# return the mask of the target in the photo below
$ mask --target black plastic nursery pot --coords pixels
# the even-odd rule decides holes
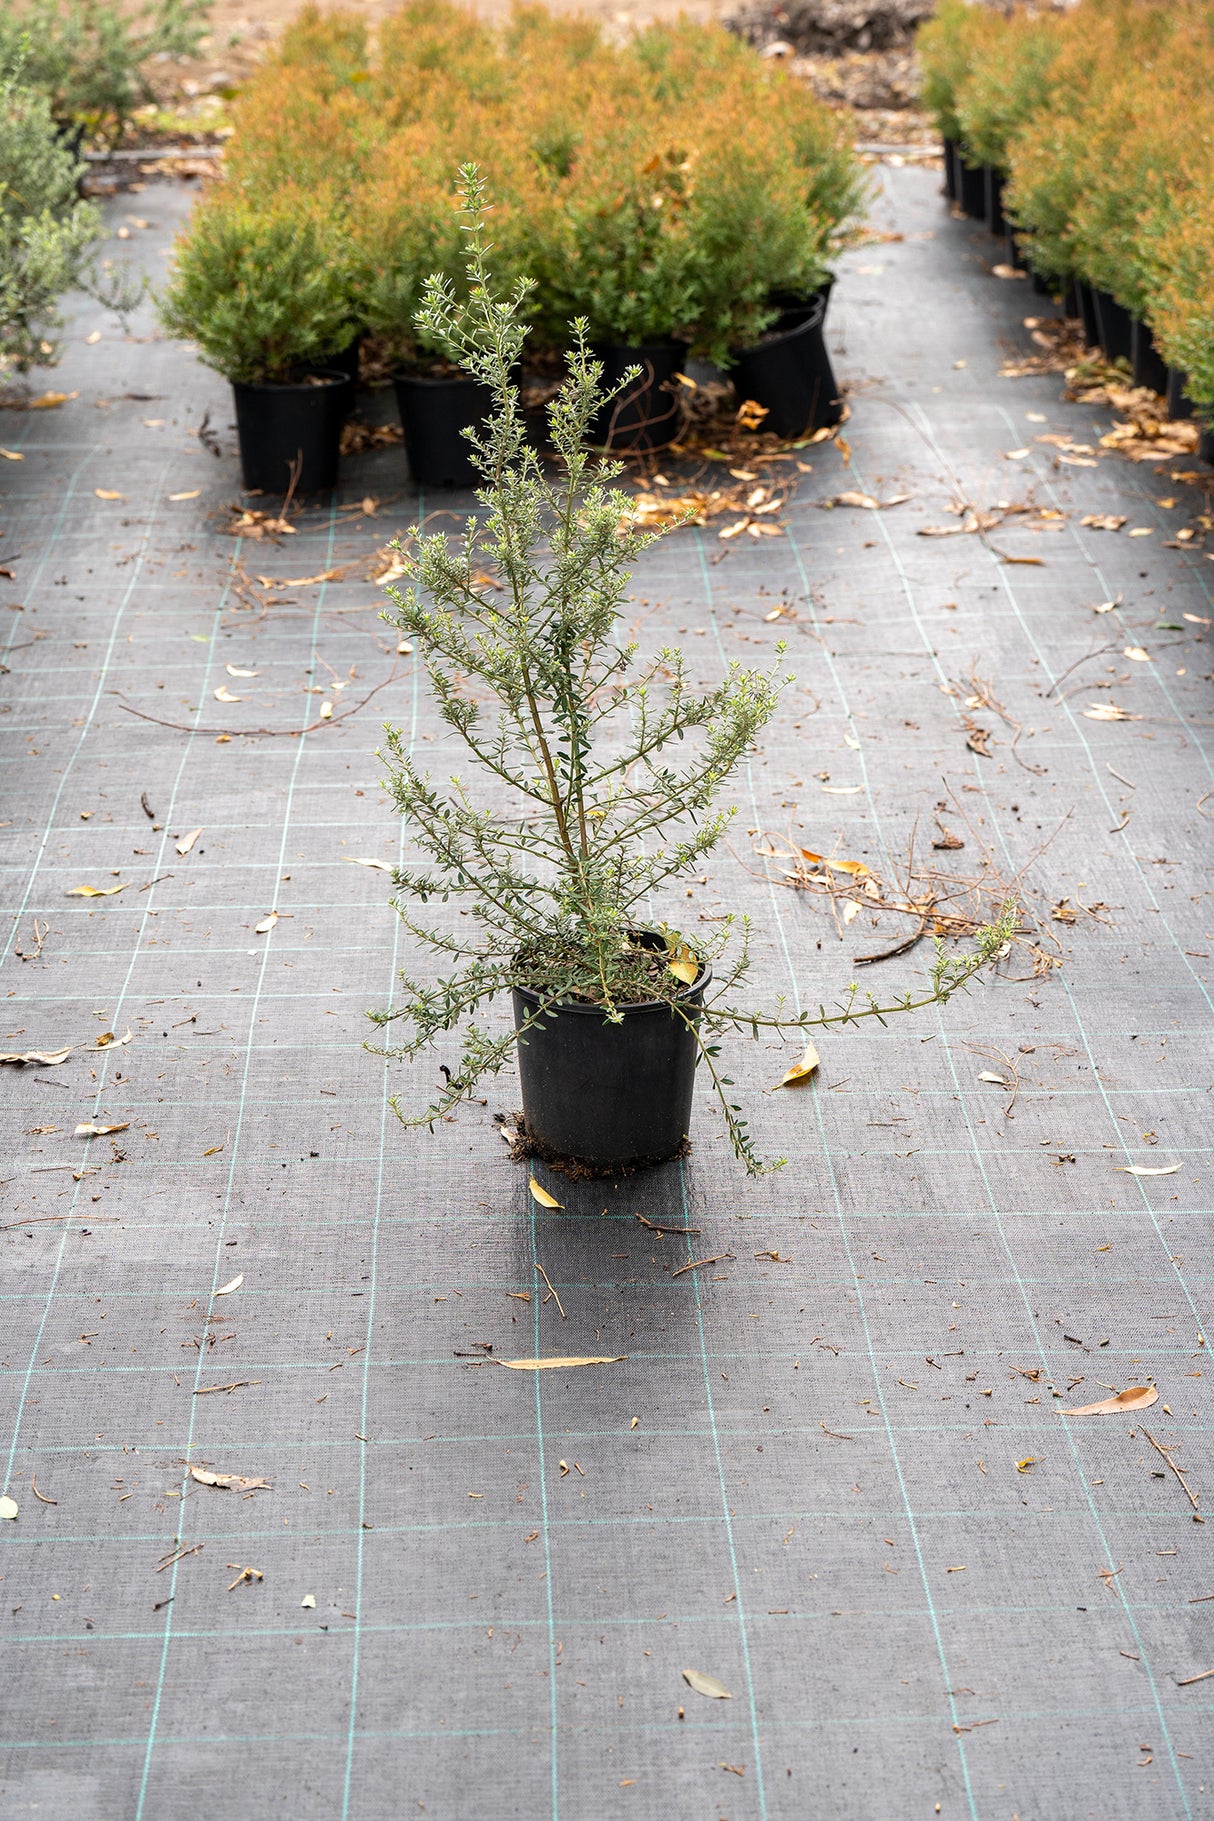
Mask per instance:
[[[1003,173],[988,165],[985,169],[985,216],[989,230],[993,235],[1002,236],[1007,232],[1007,225],[1002,206],[1002,198],[1006,180]]]
[[[824,337],[824,321],[830,293],[830,285],[815,295],[785,310],[758,344],[738,352],[729,372],[740,400],[752,400],[767,410],[761,428],[788,440],[840,422],[844,411]]]
[[[1145,387],[1158,394],[1166,394],[1168,379],[1168,366],[1159,352],[1149,325],[1135,318],[1132,325],[1132,360],[1134,385]]]
[[[957,192],[956,164],[957,158],[957,142],[945,137],[942,142],[944,175],[944,188],[946,197],[951,201],[956,200]]]
[[[1169,365],[1167,372],[1166,397],[1168,419],[1172,421],[1184,421],[1194,416],[1194,407],[1187,395],[1186,389],[1188,374],[1183,370]]]
[[[1099,346],[1099,325],[1097,319],[1093,289],[1086,280],[1075,278],[1074,284],[1086,346],[1095,348]]]
[[[1100,347],[1108,361],[1124,359],[1128,362],[1132,358],[1133,322],[1130,312],[1108,293],[1096,287],[1092,287]]]
[[[609,389],[618,384],[631,366],[641,367],[641,374],[622,393],[608,401],[590,424],[591,441],[616,453],[640,453],[665,447],[674,441],[683,422],[677,377],[683,371],[687,353],[686,343],[671,341],[643,345],[597,344],[592,352],[603,365],[602,385]]]
[[[463,375],[439,377],[400,373],[393,377],[410,473],[415,484],[445,489],[473,488],[480,479],[464,429],[480,427],[491,413],[493,401],[490,389],[484,383]]]
[[[318,492],[331,489],[336,484],[342,423],[348,407],[350,381],[345,374],[327,370],[298,375],[285,383],[233,384],[243,483],[246,489],[275,494]]]
[[[1214,425],[1204,424],[1201,429],[1197,453],[1200,460],[1210,466],[1214,466]]]
[[[971,166],[966,162],[963,152],[958,150],[955,163],[956,173],[956,199],[966,216],[980,220],[986,219],[987,203],[987,166]]]
[[[682,1153],[689,1133],[698,1045],[695,1029],[712,970],[704,966],[697,981],[679,997],[692,1027],[669,1001],[660,1000],[621,1006],[622,1023],[610,1023],[599,1006],[570,1001],[552,1010],[519,1041],[518,1054],[525,1134],[537,1155],[592,1175],[606,1175],[651,1166]],[[519,1030],[543,1001],[533,990],[517,987],[513,993],[515,1027]],[[653,945],[664,948],[663,939],[655,934]]]

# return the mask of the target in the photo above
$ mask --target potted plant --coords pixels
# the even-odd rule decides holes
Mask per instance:
[[[336,483],[341,425],[353,391],[350,375],[330,366],[332,357],[348,347],[355,329],[349,253],[330,197],[282,186],[269,201],[255,201],[240,189],[222,188],[198,206],[177,246],[173,273],[159,304],[160,317],[171,333],[194,340],[203,361],[223,374],[233,385],[244,487],[272,493],[324,491]]]
[[[507,121],[487,122],[475,107],[468,106],[444,128],[432,123],[405,126],[384,146],[377,173],[352,197],[351,222],[361,316],[392,371],[410,475],[419,487],[470,488],[478,477],[465,431],[481,429],[492,405],[489,390],[479,378],[457,366],[418,322],[428,274],[443,271],[462,295],[464,284],[459,196],[451,182],[451,144],[492,135],[495,163],[502,175],[504,196],[498,211],[499,238],[491,254],[494,279],[507,291],[513,288],[527,260],[526,239],[520,224],[535,217],[519,204],[517,178],[522,158]]]
[[[787,676],[732,666],[717,687],[694,692],[677,649],[644,659],[618,637],[631,557],[654,539],[632,528],[626,496],[612,489],[617,463],[596,471],[584,440],[602,405],[599,365],[590,353],[586,321],[573,324],[568,377],[549,414],[560,477],[550,482],[528,442],[512,378],[524,337],[525,286],[503,301],[490,284],[480,182],[472,166],[463,172],[471,231],[467,301],[441,276],[430,281],[419,327],[491,390],[494,410],[476,445],[482,514],[458,541],[413,531],[403,552],[414,584],[385,617],[418,645],[444,720],[464,746],[478,779],[434,781],[415,764],[403,734],[390,728],[382,757],[416,857],[395,872],[396,906],[413,943],[436,958],[436,975],[403,975],[400,1001],[372,1017],[381,1028],[403,1020],[405,1039],[376,1053],[411,1060],[462,1026],[462,1051],[436,1100],[416,1115],[391,1102],[408,1125],[443,1119],[518,1050],[526,1142],[533,1152],[583,1173],[609,1173],[662,1161],[685,1146],[696,1064],[712,1079],[736,1152],[753,1172],[760,1164],[716,1040],[726,1030],[776,1031],[788,1037],[945,999],[1003,946],[1006,929],[985,931],[973,956],[937,960],[928,989],[886,1007],[850,994],[838,1010],[800,1017],[736,1005],[731,996],[748,971],[747,935],[729,920],[711,941],[655,920],[652,899],[705,861],[731,819],[718,802],[723,785],[774,711]],[[514,1028],[497,1032],[477,1021],[481,1007],[510,996]]]
[[[26,84],[23,68],[0,63],[0,372],[10,367],[21,373],[36,365],[48,364],[56,357],[52,334],[59,325],[57,298],[74,285],[85,284],[96,293],[93,253],[104,231],[96,205],[77,201],[77,182],[82,166],[57,133],[46,97]]]

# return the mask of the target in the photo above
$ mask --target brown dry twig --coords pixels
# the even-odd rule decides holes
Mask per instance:
[[[1152,1447],[1160,1453],[1188,1496],[1195,1514],[1200,1514],[1199,1501],[1189,1486],[1181,1471],[1176,1465],[1169,1450],[1160,1445],[1140,1422],[1139,1428]]]
[[[373,697],[395,680],[397,672],[394,666],[392,673],[373,688],[358,702],[339,713],[321,717],[299,729],[241,728],[227,728],[175,722],[148,714],[127,702],[120,692],[114,691],[120,706],[126,711],[148,722],[177,731],[222,736],[231,739],[250,737],[300,737],[324,727],[332,726],[357,713],[371,701]]]

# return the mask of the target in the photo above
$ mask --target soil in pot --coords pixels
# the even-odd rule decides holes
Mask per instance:
[[[1168,367],[1157,349],[1152,331],[1145,322],[1135,318],[1132,328],[1132,358],[1134,385],[1145,387],[1158,394],[1166,394],[1168,379]]]
[[[967,163],[963,154],[959,150],[956,157],[957,187],[957,199],[965,215],[982,221],[986,216],[986,182],[987,168],[983,166],[972,166]]]
[[[985,168],[986,187],[985,192],[985,216],[989,230],[993,235],[1002,236],[1007,232],[1007,225],[1002,206],[1002,199],[1005,183],[1004,175],[992,166]]]
[[[844,411],[822,331],[830,287],[785,312],[758,343],[738,353],[730,372],[739,400],[752,400],[766,409],[761,428],[787,440],[840,422]]]
[[[1133,320],[1129,312],[1106,291],[1092,287],[1100,346],[1107,360],[1131,359]]]
[[[233,384],[243,482],[246,489],[284,495],[293,487],[298,494],[329,490],[336,484],[342,421],[346,414],[351,386],[346,374],[326,370],[296,375],[283,383]]]
[[[1183,370],[1169,365],[1167,372],[1166,398],[1168,420],[1173,421],[1182,421],[1190,419],[1194,414],[1194,407],[1186,392],[1187,373]]]
[[[492,410],[492,394],[486,384],[461,373],[438,374],[396,373],[393,378],[410,472],[415,485],[447,489],[476,487],[480,479],[468,440],[461,432],[482,425]]]
[[[698,1044],[695,1032],[668,998],[620,1006],[622,1023],[609,1023],[599,1005],[570,1001],[550,1011],[518,1044],[525,1141],[531,1152],[581,1175],[607,1175],[648,1167],[683,1153],[689,1132]],[[704,966],[697,981],[679,995],[679,1002],[695,1026],[712,971]],[[513,992],[515,1026],[519,1029],[542,1001],[535,991],[521,986]],[[640,939],[663,955],[666,947],[660,934],[645,932]]]
[[[602,408],[591,425],[591,440],[615,453],[640,453],[665,447],[675,439],[684,421],[677,375],[682,373],[686,358],[686,344],[673,341],[635,346],[595,345],[594,355],[603,365],[602,385],[611,389],[631,366],[641,367],[641,375]]]

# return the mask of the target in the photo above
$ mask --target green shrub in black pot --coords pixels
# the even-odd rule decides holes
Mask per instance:
[[[631,559],[653,539],[632,527],[628,497],[610,486],[620,467],[596,468],[584,440],[604,401],[585,321],[572,325],[568,378],[549,411],[559,473],[550,482],[528,440],[513,377],[524,337],[525,286],[505,301],[491,288],[481,228],[471,238],[467,302],[440,278],[431,283],[419,327],[492,391],[493,414],[474,446],[482,479],[479,514],[460,539],[412,531],[403,549],[414,585],[387,617],[418,646],[443,718],[473,764],[472,776],[433,779],[417,766],[405,735],[390,729],[383,759],[413,854],[395,873],[396,907],[419,957],[433,957],[432,971],[403,974],[400,1002],[372,1016],[380,1027],[403,1023],[404,1040],[378,1052],[411,1062],[458,1029],[463,1041],[436,1099],[416,1115],[391,1102],[405,1123],[434,1125],[519,1054],[525,1144],[532,1153],[583,1173],[604,1174],[658,1162],[684,1149],[697,1064],[711,1080],[736,1151],[751,1172],[761,1169],[718,1042],[731,1029],[794,1035],[944,1000],[1005,944],[1006,926],[984,931],[975,954],[953,961],[939,953],[927,988],[882,1007],[850,990],[838,1011],[799,1016],[738,1006],[731,997],[748,971],[748,931],[728,917],[712,936],[659,921],[661,895],[702,865],[731,820],[718,803],[724,785],[775,710],[783,683],[781,650],[771,671],[730,668],[715,688],[692,689],[681,652],[667,648],[644,659],[619,637]],[[465,172],[470,217],[479,222],[480,187],[473,169]],[[509,998],[513,1028],[478,1014]]]
[[[336,482],[341,425],[351,402],[353,381],[332,359],[347,350],[356,328],[350,254],[334,208],[314,192],[305,196],[286,187],[267,202],[254,201],[238,189],[220,189],[197,208],[177,245],[173,272],[158,307],[168,331],[196,343],[201,359],[227,377],[233,385],[244,485],[248,489],[280,494],[328,490]]]

